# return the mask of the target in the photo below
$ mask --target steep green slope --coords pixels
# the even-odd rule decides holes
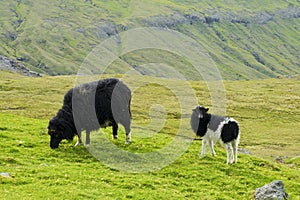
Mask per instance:
[[[210,1],[206,0],[201,2],[189,0],[184,1],[158,0],[152,1],[144,0],[110,1],[90,0],[85,1],[55,0],[50,2],[29,0],[19,1],[8,0],[0,2],[0,54],[19,61],[32,70],[39,72],[53,75],[60,74],[76,74],[80,65],[92,50],[103,41],[112,36],[134,28],[149,27],[155,27],[175,30],[185,34],[199,42],[217,65],[224,79],[246,79],[275,77],[279,75],[299,74],[300,70],[298,53],[300,49],[299,28],[300,22],[300,2],[295,0],[283,1],[235,1],[231,0],[223,1]],[[161,53],[157,56],[155,50],[146,56],[147,57],[162,57],[164,62],[178,68],[184,68],[189,72],[191,65],[182,64],[180,56],[174,60],[174,56],[168,56],[169,52]],[[126,64],[118,62],[112,65],[119,66],[112,71],[120,72],[127,65],[136,65],[139,52],[134,55],[127,56]],[[145,62],[145,56],[138,58],[144,60],[138,62]],[[190,79],[197,78],[186,75]]]

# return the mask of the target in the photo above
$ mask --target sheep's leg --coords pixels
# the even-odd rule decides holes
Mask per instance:
[[[113,132],[113,138],[116,139],[118,138],[118,124],[114,122],[112,126]]]
[[[214,149],[214,142],[211,140],[209,140],[209,144],[211,151],[213,157],[214,155],[215,157],[216,153]]]
[[[82,143],[81,137],[81,133],[78,133],[78,139],[75,145],[76,146],[80,146]]]
[[[90,131],[86,130],[86,137],[85,146],[89,146],[90,142]]]
[[[122,124],[125,129],[126,133],[126,139],[125,144],[129,144],[131,141],[131,136],[130,131],[131,133],[130,124],[131,126],[131,121],[129,113],[128,112],[128,116],[123,118],[123,119],[120,123]]]
[[[227,143],[226,145],[225,143],[227,154],[227,164],[231,164],[232,162],[232,147],[231,143]]]
[[[201,155],[202,157],[205,156],[206,152],[206,139],[203,139],[202,142],[202,148]]]
[[[235,140],[232,142],[233,150],[233,162],[236,163],[237,161],[238,146],[238,142],[239,141]]]

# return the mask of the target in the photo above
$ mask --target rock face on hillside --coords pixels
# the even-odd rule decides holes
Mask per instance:
[[[16,72],[26,76],[33,77],[40,77],[41,75],[39,73],[31,71],[23,65],[4,56],[0,55],[0,70],[7,70]]]
[[[289,196],[285,191],[283,182],[280,180],[274,180],[276,181],[272,181],[270,184],[266,184],[265,186],[256,189],[255,194],[254,196],[256,200],[274,200],[272,199],[280,200],[284,200],[289,198]]]
[[[144,24],[147,26],[165,28],[167,27],[170,28],[189,22],[192,26],[196,22],[211,24],[215,22],[219,23],[222,21],[229,21],[233,23],[237,23],[244,24],[246,27],[249,23],[258,24],[264,24],[270,21],[274,20],[275,17],[283,19],[300,18],[300,8],[296,7],[288,7],[288,8],[276,10],[272,12],[259,12],[253,15],[249,14],[241,13],[235,13],[227,11],[228,12],[221,12],[217,10],[207,10],[205,13],[201,11],[198,12],[194,11],[189,11],[188,13],[184,14],[177,12],[172,15],[166,16],[153,16],[143,20],[142,24]]]

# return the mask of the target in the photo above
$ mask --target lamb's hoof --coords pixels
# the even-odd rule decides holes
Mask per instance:
[[[80,146],[82,144],[79,142],[75,142],[77,143],[73,146]]]
[[[90,144],[86,144],[83,146],[88,147],[89,147]]]
[[[125,143],[126,145],[130,144],[130,141],[126,141]]]
[[[206,157],[206,155],[205,154],[201,154],[199,155],[200,159],[202,159]]]
[[[114,135],[113,138],[114,139],[118,139],[118,135]]]

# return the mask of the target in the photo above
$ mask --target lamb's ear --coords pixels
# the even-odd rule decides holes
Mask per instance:
[[[210,108],[206,108],[205,111],[207,112],[209,109]]]

